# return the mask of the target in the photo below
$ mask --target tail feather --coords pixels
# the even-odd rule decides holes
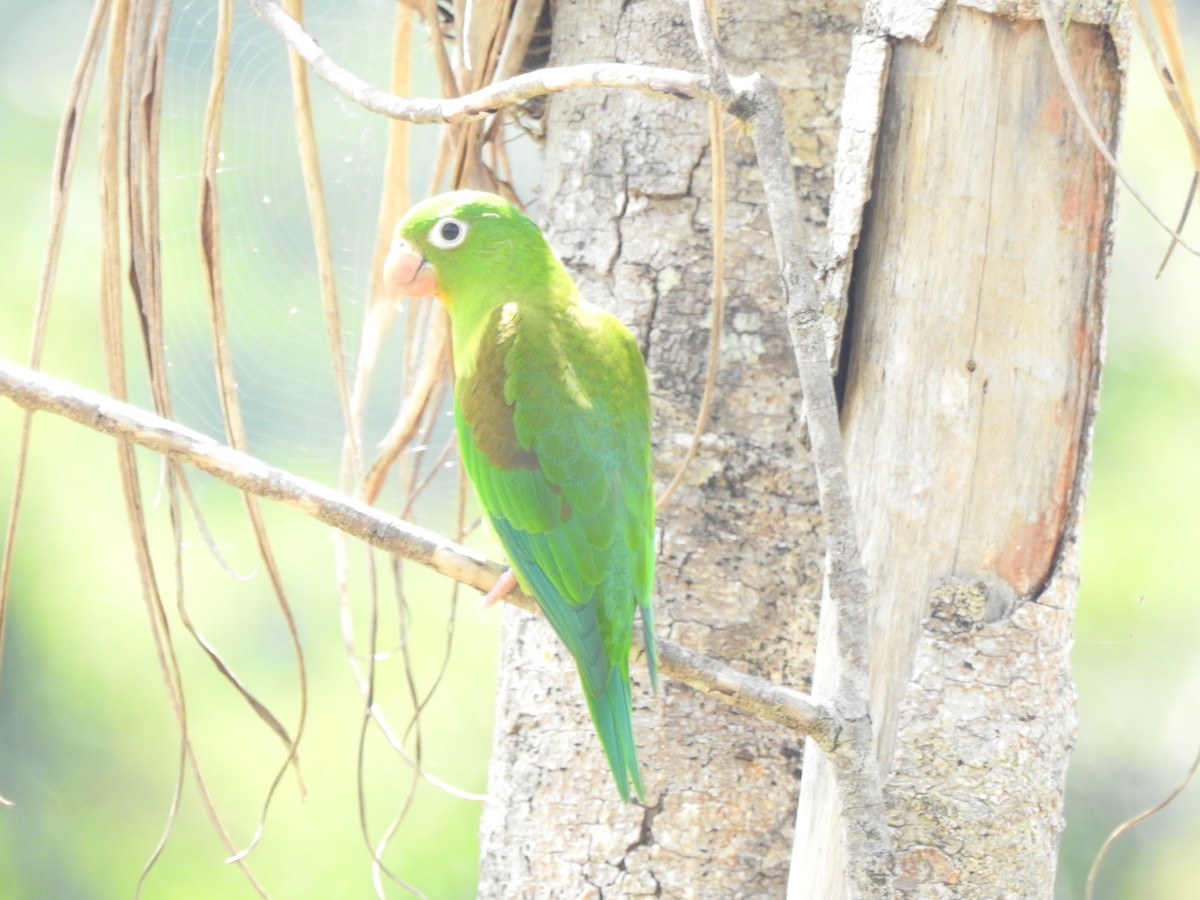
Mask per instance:
[[[643,633],[649,677],[654,694],[657,695],[658,689],[658,658],[651,603],[647,600],[638,604],[643,628]]]
[[[645,800],[633,737],[631,692],[628,678],[617,665],[610,669],[605,693],[595,696],[585,690],[585,695],[594,725],[623,801],[630,802],[629,784],[632,780],[638,800]]]

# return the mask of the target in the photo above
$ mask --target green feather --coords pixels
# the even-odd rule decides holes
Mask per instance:
[[[631,782],[639,799],[643,792],[633,735],[628,659],[636,609],[640,609],[652,684],[658,689],[651,603],[654,563],[649,394],[644,364],[633,336],[614,316],[581,300],[569,276],[531,220],[498,196],[466,191],[436,197],[413,208],[399,224],[396,233],[436,271],[438,297],[451,315],[456,376],[455,409],[462,460],[483,508],[522,585],[530,591],[576,662],[589,711],[622,799],[629,800]]]

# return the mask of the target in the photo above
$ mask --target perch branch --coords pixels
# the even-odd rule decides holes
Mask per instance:
[[[241,490],[282,503],[387,552],[398,555],[485,592],[506,568],[470,549],[351,498],[331,488],[274,467],[193,430],[113,398],[33,370],[0,359],[0,393],[25,410],[49,412],[131,444],[135,444],[196,467]],[[658,641],[660,670],[666,675],[740,709],[783,724],[810,738],[829,751],[837,744],[841,723],[830,708],[801,693],[740,671],[723,662],[668,642]],[[537,610],[532,600],[516,590],[505,599],[530,613]]]
[[[457,123],[486,117],[501,108],[551,93],[586,87],[631,89],[683,99],[712,97],[709,78],[688,71],[652,66],[612,63],[586,64],[542,69],[501,81],[460,97],[445,99],[404,98],[375,87],[336,62],[299,23],[270,0],[247,0],[247,4],[258,17],[278,33],[288,46],[309,64],[316,75],[349,99],[367,109],[408,122],[428,124]]]

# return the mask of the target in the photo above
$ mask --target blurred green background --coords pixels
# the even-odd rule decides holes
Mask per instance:
[[[1057,896],[1080,898],[1087,866],[1110,828],[1160,799],[1184,773],[1200,741],[1200,602],[1200,348],[1200,262],[1180,251],[1162,279],[1153,279],[1166,239],[1124,193],[1109,289],[1108,356],[1083,536],[1083,574],[1074,657],[1081,721],[1068,789],[1066,830]],[[181,743],[162,684],[129,544],[111,440],[44,415],[35,427],[0,689],[0,793],[18,804],[0,812],[0,898],[127,897],[166,823]],[[239,6],[220,182],[226,295],[252,452],[273,463],[335,484],[341,433],[290,120],[286,58],[274,36]],[[310,703],[301,760],[307,796],[285,775],[250,863],[271,893],[285,897],[360,897],[372,894],[370,862],[357,811],[357,755],[363,709],[344,654],[329,531],[302,516],[266,504],[267,520],[299,620],[309,674]],[[47,223],[49,182],[57,122],[91,4],[77,0],[29,4],[0,0],[0,246],[0,357],[25,360]],[[177,419],[221,437],[194,227],[199,139],[216,11],[196,3],[177,6],[171,41],[163,122],[164,282],[170,304],[168,335]],[[238,494],[194,472],[189,478],[229,568],[250,578],[234,579],[216,563],[187,516],[186,601],[197,624],[289,728],[295,728],[300,693],[289,639],[249,535]],[[432,772],[468,791],[483,791],[490,740],[497,612],[477,610],[472,591],[452,605],[446,581],[408,568],[409,647],[416,684],[427,691],[439,672],[452,630],[451,666],[422,719],[422,757]],[[215,800],[239,848],[251,841],[270,780],[283,760],[283,747],[219,676],[173,620],[191,736]],[[357,350],[385,134],[382,122],[312,82],[349,355]],[[86,385],[103,386],[97,311],[98,222],[94,115],[86,123],[43,368]],[[389,867],[433,897],[474,896],[479,805],[421,785],[403,827],[383,856]],[[1192,786],[1169,810],[1120,841],[1101,873],[1099,897],[1190,898],[1200,878],[1200,786]],[[1122,156],[1128,173],[1168,219],[1178,215],[1191,167],[1183,140],[1140,50],[1134,50]],[[254,895],[221,846],[189,778],[164,855],[145,882],[147,897],[237,897]],[[376,84],[386,81],[391,0],[311,4],[307,14],[323,45]],[[377,840],[409,790],[411,773],[374,734],[367,743],[363,781],[371,840]],[[384,599],[378,690],[393,727],[404,728],[412,708],[398,640],[402,615]],[[383,435],[403,390],[396,353],[384,358],[369,405],[368,442]],[[168,511],[159,493],[159,460],[138,454],[169,609]],[[449,476],[427,493],[415,517],[428,527],[451,530],[458,489]],[[3,402],[0,413],[0,500],[7,510],[20,414]],[[367,607],[365,551],[352,546],[355,627],[360,646]],[[126,321],[131,368],[141,369],[134,321]],[[414,192],[423,190],[429,173],[418,164],[411,175]],[[1200,71],[1193,14],[1191,60]],[[388,572],[380,573],[383,597],[392,596]],[[380,502],[397,503],[394,484]]]

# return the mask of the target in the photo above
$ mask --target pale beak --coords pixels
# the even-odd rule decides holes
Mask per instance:
[[[437,287],[437,277],[436,270],[402,238],[396,237],[393,241],[383,267],[383,282],[388,295],[395,299],[402,296],[417,297],[433,295]]]

